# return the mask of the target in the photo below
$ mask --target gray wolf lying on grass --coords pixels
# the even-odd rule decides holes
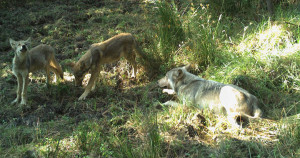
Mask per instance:
[[[11,103],[14,104],[19,103],[21,100],[21,105],[25,105],[26,103],[27,90],[28,82],[28,76],[30,72],[33,72],[39,70],[44,70],[46,71],[47,79],[47,85],[49,85],[50,77],[50,71],[53,71],[56,75],[56,77],[59,76],[63,79],[63,73],[62,69],[58,63],[55,58],[55,54],[54,49],[50,46],[42,44],[35,47],[30,50],[29,51],[28,47],[30,44],[30,38],[29,38],[25,41],[14,41],[13,39],[9,39],[11,47],[14,49],[15,53],[12,64],[13,65],[12,70],[14,74],[17,78],[18,85],[17,92],[17,98]]]
[[[199,77],[188,72],[186,67],[182,67],[178,68],[175,68],[167,72],[166,76],[159,80],[158,83],[160,87],[167,87],[171,89],[163,89],[163,92],[170,94],[175,94],[186,104],[191,104],[195,105],[201,109],[208,108],[212,110],[216,113],[220,113],[227,114],[227,118],[230,123],[234,126],[239,126],[237,119],[238,117],[242,117],[247,119],[252,118],[258,118],[262,116],[262,111],[258,108],[257,103],[258,101],[256,97],[245,90],[237,86],[233,85],[225,84],[209,80],[206,80]],[[169,101],[163,104],[168,105],[175,106],[180,105],[173,101]]]
[[[116,61],[123,57],[130,62],[133,66],[133,70],[132,77],[136,77],[137,65],[135,60],[136,54],[144,58],[146,57],[140,50],[136,42],[134,37],[129,33],[121,33],[103,42],[99,43],[92,44],[87,53],[82,56],[76,63],[72,62],[67,65],[72,66],[75,79],[75,85],[81,85],[84,77],[87,72],[90,71],[91,77],[87,85],[83,94],[79,98],[79,100],[84,100],[90,92],[92,90],[95,88],[95,82],[96,82],[100,72],[100,68],[102,64],[109,63]]]

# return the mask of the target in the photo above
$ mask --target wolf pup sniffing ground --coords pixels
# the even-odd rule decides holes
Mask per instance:
[[[47,85],[49,84],[50,76],[50,71],[53,71],[56,75],[56,77],[59,76],[63,79],[63,73],[62,69],[56,60],[55,57],[54,49],[50,46],[42,44],[37,46],[30,50],[28,48],[30,44],[30,38],[29,38],[25,41],[14,41],[13,39],[9,39],[11,47],[14,49],[15,53],[12,64],[13,64],[12,70],[14,74],[17,78],[18,87],[17,90],[17,97],[12,103],[12,104],[19,103],[21,100],[21,105],[25,105],[26,103],[27,90],[28,82],[28,76],[30,72],[34,72],[35,71],[44,69],[46,71],[47,79]]]
[[[166,76],[158,81],[159,87],[167,87],[171,89],[165,89],[162,91],[171,94],[176,94],[185,104],[189,103],[195,105],[201,109],[208,108],[212,110],[216,113],[223,113],[227,114],[228,121],[234,126],[239,126],[237,120],[237,116],[246,117],[246,119],[253,118],[258,118],[262,116],[262,111],[258,108],[257,103],[258,101],[256,97],[245,90],[241,88],[234,85],[223,84],[218,82],[203,79],[197,76],[192,74],[187,71],[187,67],[183,67],[179,68],[175,68],[167,72]],[[169,101],[163,104],[168,105],[175,106],[180,104],[173,101]]]
[[[75,85],[81,85],[84,77],[87,72],[90,71],[91,77],[87,85],[83,94],[79,98],[79,100],[84,100],[90,92],[91,90],[95,88],[95,82],[96,82],[100,72],[100,67],[102,64],[109,63],[116,61],[123,57],[131,63],[133,67],[132,77],[136,77],[137,65],[135,60],[136,54],[144,58],[146,57],[140,50],[133,36],[129,33],[121,33],[103,42],[99,43],[92,44],[87,53],[82,56],[76,63],[69,63],[70,66],[72,66],[75,79]]]

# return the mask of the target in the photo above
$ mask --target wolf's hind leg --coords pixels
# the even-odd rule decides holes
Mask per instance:
[[[128,50],[127,54],[126,52],[124,56],[126,60],[128,60],[131,65],[133,66],[133,69],[131,77],[134,78],[136,77],[137,71],[137,64],[135,58],[136,58],[135,51],[134,53],[132,48],[129,49],[131,50]]]
[[[235,115],[228,113],[227,114],[227,120],[232,127],[239,127],[239,126],[236,119],[237,117]]]
[[[54,77],[53,82],[56,83],[58,79],[58,75],[59,77],[60,75],[56,68],[55,68],[51,66],[50,69],[53,73],[54,71],[55,76]]]
[[[56,60],[54,56],[53,56],[51,61],[50,62],[50,68],[55,74],[57,79],[58,77],[59,76],[62,80],[63,78],[63,72],[61,67],[57,61]]]

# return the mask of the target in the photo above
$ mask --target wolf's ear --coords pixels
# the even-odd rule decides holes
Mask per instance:
[[[10,38],[9,41],[12,48],[15,49],[16,47],[16,41],[14,41],[14,40]]]
[[[184,73],[182,69],[178,69],[176,73],[176,79],[181,79],[184,75]]]
[[[31,43],[31,37],[29,37],[25,42],[30,45]]]
[[[188,71],[190,70],[192,66],[190,65],[192,64],[189,64],[183,67],[182,68]]]

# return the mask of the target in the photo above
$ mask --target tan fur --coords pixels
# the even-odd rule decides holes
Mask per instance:
[[[25,105],[27,100],[26,95],[27,97],[28,76],[30,72],[34,72],[38,70],[44,70],[46,71],[47,79],[47,85],[49,84],[50,76],[50,71],[53,71],[56,75],[57,76],[61,76],[59,77],[63,78],[63,72],[60,66],[55,59],[54,54],[55,56],[54,49],[50,46],[42,44],[37,46],[30,50],[29,51],[28,47],[30,44],[30,38],[25,41],[15,41],[11,39],[10,40],[11,47],[15,50],[15,55],[13,59],[13,67],[12,69],[14,74],[17,78],[18,85],[17,92],[17,97],[12,103],[12,104],[19,103],[21,100],[21,105]]]
[[[136,58],[136,54],[140,56],[145,57],[141,52],[137,45],[135,40],[133,36],[129,33],[122,33],[115,36],[103,42],[99,43],[92,44],[87,53],[80,58],[78,62],[69,64],[73,67],[73,71],[75,78],[75,85],[81,85],[83,78],[89,70],[91,74],[91,77],[87,85],[83,94],[79,97],[79,101],[85,99],[86,97],[95,86],[95,82],[96,82],[100,72],[100,67],[102,64],[109,63],[119,60],[121,57],[125,57],[133,66],[132,78],[136,76],[137,66],[135,59]]]

